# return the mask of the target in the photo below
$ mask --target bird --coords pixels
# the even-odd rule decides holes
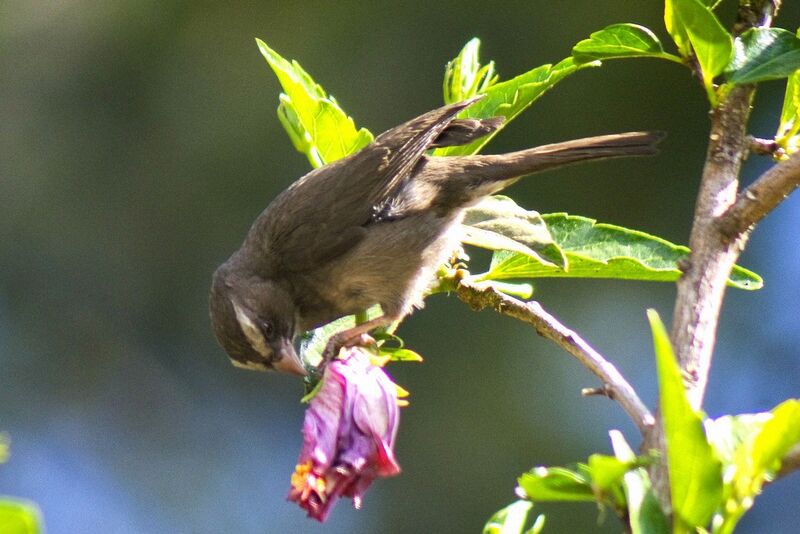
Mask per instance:
[[[435,272],[459,245],[459,226],[466,208],[514,183],[524,176],[577,162],[615,157],[653,155],[664,133],[656,131],[641,131],[585,138],[496,155],[432,156],[432,148],[465,145],[495,132],[504,122],[503,116],[481,119],[456,117],[478,100],[480,96],[437,108],[383,133],[359,151],[311,171],[278,195],[254,221],[241,245],[213,274],[209,302],[210,315],[216,339],[236,366],[256,370],[274,370],[304,376],[309,373],[292,343],[299,334],[380,304],[382,315],[334,335],[327,348],[352,345],[373,329],[400,321],[421,303],[422,296],[433,280]]]

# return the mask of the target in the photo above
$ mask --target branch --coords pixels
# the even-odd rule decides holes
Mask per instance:
[[[748,137],[749,151],[750,153],[764,156],[781,157],[785,156],[785,151],[775,139],[767,139],[750,136]]]
[[[618,402],[643,435],[647,434],[655,421],[653,416],[638,396],[633,388],[615,367],[575,332],[564,325],[542,308],[538,302],[532,301],[525,302],[499,292],[491,286],[472,283],[462,280],[456,288],[458,298],[477,311],[489,307],[502,314],[517,319],[534,327],[538,334],[556,343],[573,356],[602,381],[602,394]],[[597,390],[586,390],[588,394],[597,393]]]
[[[720,230],[718,220],[736,201],[739,174],[742,160],[748,148],[745,132],[754,86],[740,86],[731,90],[727,98],[713,111],[709,146],[698,195],[689,245],[691,252],[684,274],[679,281],[671,338],[673,346],[687,377],[687,392],[692,405],[697,411],[701,408],[711,362],[719,316],[728,276],[748,235],[743,233],[739,239],[732,240],[725,237]]]
[[[781,463],[781,467],[777,473],[776,479],[783,477],[795,471],[800,470],[800,446],[795,446],[783,459]]]
[[[720,229],[725,236],[732,240],[736,239],[776,207],[790,194],[800,186],[800,153],[796,153],[788,159],[764,172],[758,179],[740,193],[735,202],[719,220]]]

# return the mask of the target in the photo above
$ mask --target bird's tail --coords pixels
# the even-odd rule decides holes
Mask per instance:
[[[609,158],[652,155],[657,153],[657,144],[664,138],[664,133],[657,131],[641,131],[592,137],[546,145],[510,153],[494,155],[459,156],[429,159],[427,171],[438,177],[440,192],[446,197],[453,195],[460,197],[469,192],[469,196],[476,199],[488,194],[492,194],[506,187],[523,176],[579,162]],[[450,202],[462,203],[471,200],[463,198],[459,200],[451,198]]]
[[[475,159],[474,163],[465,160],[465,164],[473,163],[485,168],[484,180],[506,180],[578,162],[618,157],[653,155],[657,153],[656,145],[664,136],[663,132],[651,131],[643,131],[584,138],[570,141],[546,145],[520,151],[498,155],[478,155],[463,159]]]

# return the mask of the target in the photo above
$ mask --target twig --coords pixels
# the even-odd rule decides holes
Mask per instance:
[[[654,417],[638,396],[633,388],[615,367],[575,332],[564,325],[542,308],[538,302],[532,301],[525,302],[499,292],[490,286],[462,281],[456,289],[457,296],[476,311],[489,307],[505,315],[522,321],[534,327],[537,333],[559,345],[575,358],[601,380],[603,394],[619,403],[644,436],[654,424]]]
[[[781,157],[785,155],[785,151],[775,139],[765,139],[752,136],[748,136],[749,152],[753,154],[768,156],[777,156]]]
[[[788,159],[764,172],[758,179],[740,193],[735,202],[720,219],[719,223],[720,231],[731,240],[736,239],[771,211],[791,193],[800,186],[800,153],[796,153]]]
[[[776,476],[776,479],[780,478],[800,469],[800,446],[795,446],[783,459],[781,463],[781,467]]]

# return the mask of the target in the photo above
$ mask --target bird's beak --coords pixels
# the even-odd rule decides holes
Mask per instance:
[[[278,371],[301,376],[307,376],[307,372],[295,350],[290,340],[284,339],[280,341],[279,353],[282,358],[278,361],[273,362],[273,368]]]

